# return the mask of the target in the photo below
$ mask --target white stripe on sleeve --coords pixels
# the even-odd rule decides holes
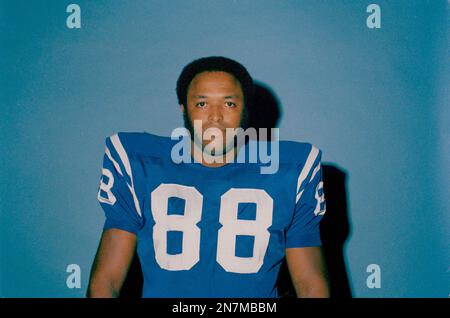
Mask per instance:
[[[139,202],[136,195],[134,188],[132,172],[131,167],[129,160],[129,159],[123,146],[118,135],[114,133],[110,138],[113,145],[120,158],[131,181],[131,185],[127,184],[130,191],[133,197],[133,198],[137,213],[142,217]]]
[[[306,161],[304,166],[300,174],[299,175],[297,183],[297,190],[296,203],[298,202],[303,192],[303,190],[299,192],[301,185],[308,175],[311,170],[314,163],[319,153],[319,149],[313,145],[312,146],[312,147]]]
[[[119,165],[114,159],[111,155],[110,151],[108,147],[107,146],[105,152],[107,156],[111,161],[113,164],[115,168],[119,173],[119,174],[123,176],[123,174]]]
[[[320,169],[321,168],[321,164],[319,161],[319,163],[314,170],[310,179],[310,181],[314,179],[315,176]]]

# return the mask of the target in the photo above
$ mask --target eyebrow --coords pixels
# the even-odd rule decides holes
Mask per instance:
[[[225,99],[229,99],[238,98],[238,96],[236,95],[228,95],[223,98]],[[197,98],[207,98],[207,96],[201,95],[195,95],[192,97]]]

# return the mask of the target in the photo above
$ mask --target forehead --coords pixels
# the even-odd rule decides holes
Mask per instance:
[[[198,73],[192,80],[188,88],[188,93],[191,93],[195,91],[209,91],[216,92],[225,91],[229,92],[242,93],[241,85],[240,84],[236,77],[229,73],[221,71],[203,71],[205,72]]]

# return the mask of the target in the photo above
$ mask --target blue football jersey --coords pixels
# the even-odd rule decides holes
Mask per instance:
[[[107,138],[101,178],[97,197],[105,213],[105,229],[114,228],[134,233],[137,237],[137,251],[141,264],[144,278],[143,297],[277,297],[276,281],[286,248],[317,246],[321,245],[319,223],[326,209],[322,178],[321,151],[309,143],[279,141],[279,170],[273,174],[261,174],[261,160],[254,163],[229,163],[221,167],[206,167],[197,162],[187,163],[175,163],[171,158],[171,151],[178,141],[146,133],[118,133]],[[257,141],[251,141],[241,148],[247,150]]]

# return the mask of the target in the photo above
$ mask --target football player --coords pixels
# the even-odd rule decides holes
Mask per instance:
[[[100,184],[97,196],[106,216],[103,232],[92,269],[87,297],[118,297],[136,249],[142,268],[144,280],[142,297],[278,297],[276,283],[280,267],[285,258],[298,297],[329,297],[329,289],[320,240],[319,223],[326,209],[322,178],[321,151],[312,144],[279,140],[279,166],[276,173],[261,174],[263,162],[259,159],[254,162],[232,160],[242,153],[249,152],[254,142],[238,143],[235,139],[207,138],[195,128],[197,122],[205,130],[212,129],[226,135],[226,129],[246,128],[250,111],[258,111],[258,105],[253,105],[253,80],[245,68],[236,61],[222,57],[208,57],[193,61],[184,68],[177,82],[178,100],[190,138],[189,151],[190,162],[173,160],[173,150],[179,141],[147,133],[117,133],[107,138]],[[206,160],[208,156],[225,160]],[[266,141],[255,141],[259,146]]]

